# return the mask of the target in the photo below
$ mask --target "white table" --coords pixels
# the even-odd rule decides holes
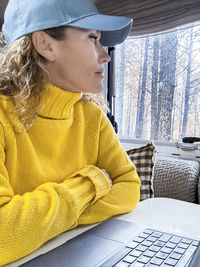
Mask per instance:
[[[151,198],[153,199],[148,199],[139,203],[135,209],[131,212],[117,217],[125,220],[134,222],[145,225],[149,227],[155,228],[162,231],[166,231],[179,234],[184,236],[190,238],[200,239],[200,205],[172,199],[164,198]],[[15,262],[4,266],[9,267],[16,267],[38,256],[47,252],[64,243],[72,238],[95,226],[91,225],[89,226],[79,227],[70,231],[64,233],[51,240],[44,245],[39,249],[26,257]]]
[[[131,213],[119,216],[125,220],[131,221],[139,223],[144,224],[150,227],[159,229],[161,230],[179,234],[191,238],[200,239],[200,205],[178,200],[166,198],[151,198],[153,199],[148,199],[139,203],[135,210]]]

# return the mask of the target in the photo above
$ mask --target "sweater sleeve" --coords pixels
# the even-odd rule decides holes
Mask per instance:
[[[133,165],[131,161],[122,147],[116,134],[115,133],[111,124],[108,120],[106,116],[102,113],[102,119],[99,140],[99,152],[97,166],[101,169],[105,169],[110,176],[113,184],[109,193],[96,201],[93,205],[88,207],[80,216],[78,220],[78,224],[87,224],[94,223],[105,220],[112,216],[123,213],[130,212],[137,204],[139,200],[140,194],[140,181],[136,172],[135,166]]]
[[[77,220],[81,213],[90,205],[110,191],[110,184],[105,174],[98,168],[94,166],[88,166],[78,171],[71,176],[66,178],[61,184],[51,183],[46,183],[41,185],[32,192],[28,192],[23,195],[15,195],[14,191],[9,182],[9,178],[5,164],[6,159],[4,149],[3,138],[0,133],[0,266],[16,260],[30,253],[40,247],[43,243],[52,238],[60,233],[77,226]]]

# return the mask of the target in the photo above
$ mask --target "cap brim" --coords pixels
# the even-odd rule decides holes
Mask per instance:
[[[100,14],[96,14],[94,15],[88,16],[80,19],[74,22],[67,24],[69,26],[76,27],[84,29],[88,29],[101,31],[101,37],[100,41],[103,46],[114,46],[123,42],[127,37],[131,29],[133,21],[132,19],[126,17],[114,16],[104,15]]]

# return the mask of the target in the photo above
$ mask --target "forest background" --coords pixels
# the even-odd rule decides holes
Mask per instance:
[[[116,91],[115,104],[115,116],[118,126],[119,137],[157,140],[164,141],[179,141],[186,136],[200,136],[200,25],[193,26],[158,35],[139,38],[128,38],[123,44],[116,47],[115,58],[115,87]]]

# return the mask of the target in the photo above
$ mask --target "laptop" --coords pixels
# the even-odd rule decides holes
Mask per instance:
[[[179,267],[200,267],[200,241],[177,235],[156,230],[157,229],[144,228],[144,226],[133,222],[129,222],[121,219],[111,218],[106,221],[77,236],[58,247],[20,266],[27,267],[42,267],[46,266],[51,267],[109,267],[113,266],[118,267],[159,267],[170,267],[174,266]]]

